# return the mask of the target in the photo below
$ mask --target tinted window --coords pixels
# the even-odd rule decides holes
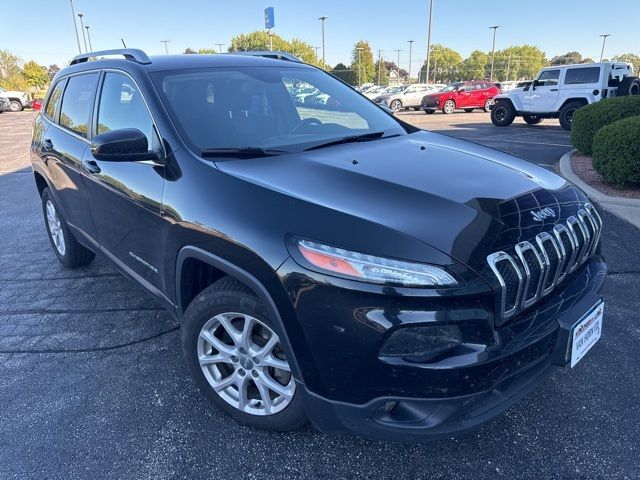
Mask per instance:
[[[144,133],[147,138],[149,149],[154,150],[157,146],[156,136],[154,132],[153,122],[139,90],[134,82],[128,77],[122,74],[109,72],[105,76],[99,102],[97,124],[97,134],[113,130],[128,128],[135,128]]]
[[[575,84],[585,84],[598,83],[600,76],[600,67],[581,67],[579,68],[575,68],[567,69],[565,76],[564,83],[568,85]]]
[[[55,114],[59,107],[62,96],[65,81],[61,79],[55,86],[52,93],[49,98],[47,105],[45,109],[45,115],[51,120],[55,119]]]
[[[89,74],[79,75],[69,78],[63,97],[59,124],[84,137],[88,137],[89,121],[93,98],[99,76],[98,72]]]
[[[557,85],[560,73],[560,69],[555,69],[553,70],[546,70],[542,72],[539,76],[537,80],[538,85]]]

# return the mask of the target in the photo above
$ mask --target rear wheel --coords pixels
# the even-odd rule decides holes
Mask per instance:
[[[286,355],[266,308],[250,289],[230,277],[224,277],[198,294],[186,310],[182,332],[182,347],[187,365],[202,391],[225,412],[238,421],[265,429],[283,431],[299,428],[307,422],[300,394],[296,389],[296,384]]]
[[[539,124],[542,120],[542,118],[536,116],[530,115],[523,115],[523,119],[526,123],[530,125],[534,125]]]
[[[585,105],[581,102],[568,102],[560,111],[559,118],[560,124],[564,130],[570,131],[572,123],[573,116],[576,110]]]
[[[454,112],[456,107],[455,106],[455,102],[452,100],[448,100],[444,103],[443,108],[443,113],[448,114],[450,114]]]
[[[391,109],[395,112],[401,110],[402,106],[402,102],[399,100],[393,100],[389,105]]]
[[[433,114],[435,111],[435,109],[426,109],[423,111],[427,114]]]
[[[512,124],[515,118],[516,114],[515,110],[512,104],[508,101],[501,101],[493,106],[491,110],[491,120],[494,125],[500,127],[504,127],[508,126]]]
[[[634,77],[625,77],[620,83],[617,90],[616,95],[619,96],[636,95],[640,95],[640,78]]]
[[[486,100],[484,105],[483,110],[488,113],[489,112],[490,112],[494,104],[495,103],[493,98],[491,98]]]

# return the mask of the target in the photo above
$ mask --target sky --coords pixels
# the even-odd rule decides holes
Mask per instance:
[[[384,59],[397,60],[395,49],[401,49],[400,66],[408,70],[409,52],[408,40],[414,40],[412,52],[412,75],[416,75],[426,55],[429,0],[404,0],[397,2],[386,0],[351,1],[343,0],[232,0],[73,0],[76,13],[83,13],[85,25],[89,25],[93,50],[120,48],[123,37],[128,47],[141,48],[149,54],[164,54],[163,40],[170,40],[168,53],[181,53],[187,48],[216,48],[215,43],[223,43],[226,50],[232,36],[264,28],[263,9],[270,6],[275,8],[275,33],[287,39],[296,37],[315,46],[321,46],[321,26],[318,17],[326,15],[326,61],[331,65],[341,62],[348,64],[354,43],[361,39],[368,40],[374,52],[381,48]],[[518,44],[533,44],[545,51],[548,57],[576,50],[586,57],[599,58],[603,32],[613,34],[607,41],[605,57],[623,53],[640,53],[637,31],[640,27],[640,2],[636,0],[619,0],[612,5],[625,5],[608,13],[601,0],[512,0],[508,1],[434,0],[432,32],[432,43],[443,44],[458,51],[464,56],[477,49],[490,51],[492,39],[491,25],[501,25],[496,35],[496,50]],[[45,65],[55,63],[63,67],[78,52],[69,0],[0,0],[5,19],[20,19],[20,21],[4,21],[0,32],[0,49],[9,50],[26,61],[33,60]],[[624,16],[613,15],[623,10]]]

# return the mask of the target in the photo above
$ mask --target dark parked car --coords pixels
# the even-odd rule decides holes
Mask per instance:
[[[185,361],[203,393],[238,421],[273,430],[296,429],[308,420],[326,433],[349,430],[371,438],[404,440],[446,437],[479,424],[507,409],[541,383],[557,367],[576,364],[600,337],[603,305],[600,293],[607,268],[600,255],[601,218],[584,193],[547,169],[487,148],[418,129],[400,121],[320,69],[291,60],[227,54],[147,57],[142,51],[130,49],[80,55],[57,75],[34,125],[30,157],[53,252],[66,267],[88,265],[98,252],[160,301],[180,322]],[[333,100],[318,108],[295,104],[296,85],[309,84]],[[121,53],[126,59],[89,59]]]
[[[0,96],[0,113],[6,112],[11,110],[11,104],[8,98],[7,98]]]
[[[443,90],[425,95],[422,99],[420,107],[428,114],[432,114],[437,110],[441,110],[446,114],[452,113],[457,109],[463,109],[467,112],[472,112],[475,108],[480,108],[487,112],[489,112],[493,103],[493,98],[500,93],[500,89],[493,83],[486,81],[468,81],[466,82],[456,82],[449,85]]]

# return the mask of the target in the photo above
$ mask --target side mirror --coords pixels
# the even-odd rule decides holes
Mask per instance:
[[[157,160],[157,154],[148,151],[148,142],[146,137],[140,130],[131,128],[108,131],[100,134],[92,138],[91,147],[92,156],[98,160],[122,162],[126,161]]]
[[[387,113],[393,115],[394,113],[394,111],[389,107],[385,105],[381,104],[377,104],[379,107]]]

